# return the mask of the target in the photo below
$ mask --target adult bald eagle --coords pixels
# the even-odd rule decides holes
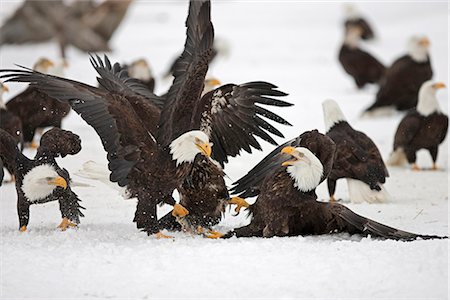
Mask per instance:
[[[201,95],[211,53],[212,42],[214,37],[212,24],[210,20],[210,1],[191,1],[187,21],[187,37],[184,51],[175,69],[175,78],[165,100],[161,100],[136,81],[126,77],[126,72],[109,72],[103,70],[118,70],[119,65],[111,66],[108,60],[105,65],[101,61],[96,69],[101,75],[99,82],[103,87],[100,89],[73,81],[26,70],[3,70],[8,74],[1,76],[13,81],[28,82],[61,101],[67,102],[97,131],[108,154],[109,168],[111,172],[110,180],[126,187],[130,196],[139,198],[134,221],[138,227],[150,234],[155,233],[162,237],[156,215],[156,204],[164,202],[175,206],[174,214],[180,216],[189,213],[180,205],[176,204],[171,194],[175,188],[179,187],[192,169],[193,163],[198,155],[211,156],[210,138],[206,132],[212,134],[211,128],[217,129],[211,139],[231,136],[236,142],[224,140],[217,143],[225,148],[221,153],[232,153],[237,149],[235,145],[249,140],[250,145],[254,139],[253,134],[265,135],[257,131],[258,127],[264,128],[264,123],[260,123],[256,120],[257,125],[248,125],[244,122],[254,117],[246,116],[247,108],[237,102],[221,108],[222,103],[207,103]],[[238,138],[229,132],[238,129],[232,124],[245,124],[241,126],[248,136]],[[220,113],[224,119],[228,115],[228,124],[215,117],[214,113]],[[249,99],[257,102],[267,100],[263,96],[261,100]],[[162,106],[162,111],[158,110],[158,105]],[[156,126],[157,132],[151,134]],[[248,89],[251,96],[252,89]]]
[[[444,238],[432,235],[420,235],[407,232],[384,225],[359,215],[342,205],[337,203],[318,202],[315,190],[318,184],[325,179],[332,169],[334,153],[337,145],[329,138],[315,130],[304,133],[297,138],[288,142],[274,150],[246,175],[237,182],[234,190],[245,195],[258,195],[256,201],[250,208],[251,221],[249,225],[233,230],[224,236],[250,237],[254,236],[260,237],[308,235],[318,235],[345,232],[389,239],[409,241],[419,238],[425,239]]]
[[[70,187],[70,177],[67,170],[59,167],[55,160],[57,156],[73,155],[77,153],[81,150],[81,144],[78,136],[69,131],[62,130],[58,128],[54,128],[43,135],[36,155],[34,159],[29,159],[20,152],[13,137],[2,129],[0,129],[0,139],[1,143],[0,156],[1,160],[12,168],[16,179],[17,203],[20,231],[25,231],[29,222],[29,211],[30,205],[46,203],[50,201],[59,201],[62,220],[58,227],[65,231],[68,227],[74,227],[80,222],[79,218],[84,216],[80,209],[84,208],[79,204],[80,200]]]
[[[407,162],[412,164],[412,170],[420,170],[416,163],[416,152],[421,149],[427,149],[432,157],[433,163],[432,169],[436,171],[437,167],[436,162],[439,144],[443,142],[446,136],[448,128],[448,118],[440,109],[436,96],[436,91],[446,86],[442,83],[436,83],[432,81],[427,81],[421,87],[419,93],[419,98],[417,106],[415,110],[411,110],[401,121],[398,126],[397,130],[395,134],[393,152],[388,160],[388,164],[393,165],[400,165]]]
[[[361,15],[353,5],[350,4],[346,5],[345,10],[346,16],[344,24],[346,31],[351,27],[357,26],[356,27],[360,28],[361,32],[361,38],[364,40],[373,40],[375,37],[374,31],[367,20]]]
[[[329,137],[335,142],[337,150],[334,160],[333,167],[327,179],[330,201],[335,201],[334,197],[336,186],[336,181],[341,178],[346,178],[349,188],[350,200],[355,203],[366,201],[370,203],[377,202],[383,202],[387,200],[389,195],[383,185],[389,175],[380,153],[374,142],[365,134],[352,128],[336,102],[332,100],[327,100],[322,103],[326,134]]]
[[[358,88],[362,88],[369,83],[378,83],[382,77],[385,71],[384,65],[378,61],[374,56],[359,48],[359,44],[363,32],[360,27],[353,25],[348,25],[345,34],[344,42],[339,52],[338,58],[342,66],[347,73],[353,77]]]
[[[385,75],[380,82],[380,86],[376,96],[375,102],[365,111],[370,111],[383,107],[393,107],[398,110],[407,110],[416,106],[418,99],[418,92],[422,84],[426,81],[431,79],[433,74],[428,50],[430,43],[429,38],[415,36],[410,39],[408,46],[408,54],[397,59],[390,67],[386,69]]]
[[[32,142],[37,129],[42,129],[46,127],[56,127],[60,128],[62,120],[70,111],[70,105],[66,103],[61,102],[41,91],[35,86],[30,85],[22,92],[14,97],[6,103],[6,108],[21,119],[23,131],[23,139],[26,144],[36,148],[38,143]],[[51,72],[54,66],[53,62],[45,58],[40,58],[33,69],[42,73],[47,73]]]

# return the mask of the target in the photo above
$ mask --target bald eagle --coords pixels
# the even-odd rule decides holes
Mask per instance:
[[[46,203],[50,201],[59,201],[62,220],[58,227],[62,230],[75,226],[80,222],[79,218],[84,216],[80,209],[84,209],[80,204],[80,200],[76,194],[71,190],[70,183],[70,177],[68,171],[60,167],[56,162],[55,158],[59,156],[73,155],[78,153],[81,149],[81,143],[78,136],[69,131],[54,128],[43,135],[36,155],[34,159],[29,159],[20,152],[13,137],[2,129],[0,129],[0,138],[1,142],[0,157],[2,162],[7,164],[11,167],[16,178],[17,203],[19,222],[19,227],[20,231],[26,231],[29,221],[29,211],[30,205]]]
[[[37,129],[42,129],[46,127],[56,127],[60,128],[62,120],[70,111],[70,105],[66,103],[61,102],[41,91],[36,87],[30,85],[22,92],[11,99],[6,104],[6,108],[21,119],[23,131],[23,139],[27,146],[37,148],[37,143],[33,142],[34,136]],[[47,73],[51,72],[54,66],[53,62],[45,58],[41,58],[36,63],[33,69],[42,73]]]
[[[376,96],[375,102],[366,110],[370,112],[382,107],[393,107],[398,110],[407,110],[413,108],[417,105],[418,97],[418,92],[422,84],[426,81],[431,79],[433,74],[428,50],[430,43],[429,39],[425,37],[414,36],[410,40],[408,46],[408,54],[401,57],[394,61],[392,65],[387,69],[383,78],[380,82],[380,86]]]
[[[267,134],[259,128],[267,129],[266,123],[255,118],[254,123],[246,124],[256,111],[271,119],[271,113],[263,109],[245,107],[246,102],[232,97],[235,102],[228,103],[224,102],[214,103],[214,98],[200,98],[204,85],[204,80],[208,67],[214,35],[213,28],[210,18],[210,1],[191,1],[187,21],[187,37],[184,51],[175,68],[175,79],[165,99],[156,96],[138,82],[128,77],[125,71],[120,71],[120,65],[111,65],[109,60],[93,62],[101,77],[99,81],[101,89],[73,81],[28,70],[4,70],[9,81],[29,82],[51,96],[61,101],[69,103],[75,111],[79,113],[85,121],[95,129],[101,138],[109,162],[108,167],[111,172],[110,180],[126,188],[129,196],[139,198],[134,220],[139,228],[150,234],[156,233],[160,237],[165,236],[160,233],[161,227],[157,220],[156,205],[163,202],[174,205],[173,215],[184,217],[188,212],[182,205],[176,204],[172,196],[173,190],[181,185],[190,172],[198,155],[211,156],[210,139],[215,141],[223,137],[230,137],[236,141],[226,139],[217,142],[223,149],[217,153],[236,155],[242,142],[253,145],[253,134],[263,136]],[[261,100],[250,97],[249,101],[259,102],[271,100],[262,96]],[[249,88],[240,92],[251,96],[255,90]],[[230,131],[239,132],[246,132],[246,136],[238,137]],[[239,131],[238,124],[243,124]]]
[[[345,38],[343,44],[340,49],[338,58],[342,66],[347,73],[353,77],[358,88],[362,88],[369,83],[378,83],[382,77],[385,71],[384,65],[378,61],[375,57],[360,48],[359,45],[360,40],[363,33],[360,27],[353,25],[348,25],[345,34]]]
[[[234,188],[234,192],[240,192],[244,195],[258,195],[256,201],[250,208],[251,221],[249,225],[233,230],[223,237],[250,237],[254,236],[259,237],[310,235],[318,235],[345,232],[389,239],[409,241],[419,238],[427,239],[443,237],[424,235],[419,235],[399,230],[379,223],[359,215],[342,205],[337,203],[318,202],[315,191],[316,187],[325,179],[332,169],[334,154],[336,146],[330,138],[315,130],[304,133],[297,138],[288,142],[274,150],[246,175],[237,182]]]
[[[395,134],[393,152],[388,160],[388,164],[393,165],[400,165],[407,162],[411,164],[413,170],[420,170],[416,163],[416,152],[421,149],[427,149],[432,157],[433,163],[432,169],[436,171],[437,167],[436,163],[438,152],[438,147],[444,140],[446,136],[448,128],[448,117],[441,110],[436,98],[436,91],[446,86],[442,83],[436,83],[432,81],[427,81],[421,87],[419,93],[419,99],[416,109],[409,111],[407,115],[403,118],[399,124]]]
[[[322,102],[326,133],[335,143],[337,148],[332,170],[327,179],[330,201],[335,201],[334,195],[336,186],[336,181],[341,178],[346,178],[348,183],[350,198],[351,202],[359,202],[366,201],[370,203],[375,202],[385,202],[388,198],[387,192],[383,185],[389,175],[380,153],[374,142],[365,134],[352,128],[336,102],[332,100],[327,100]]]
[[[373,40],[375,37],[374,31],[367,20],[362,16],[352,4],[348,4],[347,6],[346,4],[345,10],[346,16],[344,24],[346,31],[351,27],[357,26],[356,27],[360,28],[361,32],[361,38],[364,40]]]

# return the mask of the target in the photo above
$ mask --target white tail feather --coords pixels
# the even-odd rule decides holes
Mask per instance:
[[[359,180],[351,179],[347,178],[348,189],[351,202],[356,203],[368,202],[369,203],[380,203],[388,201],[390,197],[389,193],[387,191],[382,184],[378,184],[382,189],[379,191],[371,189],[369,185]]]
[[[391,153],[386,163],[391,166],[402,166],[407,164],[408,163],[406,155],[403,148],[402,147],[398,147],[396,150]]]
[[[106,165],[102,165],[93,161],[87,161],[82,165],[82,169],[75,173],[75,175],[85,178],[99,181],[105,184],[113,189],[117,191],[125,198],[129,198],[128,194],[125,187],[121,187],[116,183],[110,181],[109,178],[110,172]]]

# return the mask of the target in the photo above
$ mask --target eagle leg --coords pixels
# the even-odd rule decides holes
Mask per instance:
[[[235,216],[239,215],[240,211],[241,208],[243,207],[248,208],[249,206],[248,202],[246,202],[246,200],[240,197],[232,197],[229,201],[229,203],[230,205],[235,204],[237,205],[235,209],[236,215],[233,216]]]
[[[189,212],[185,207],[178,203],[173,206],[174,207],[172,211],[172,216],[177,217],[183,217],[189,214]]]
[[[62,229],[60,230],[63,231],[67,230],[67,228],[71,227],[75,227],[78,225],[76,224],[71,222],[68,218],[64,217],[61,222],[58,226],[58,228]]]
[[[436,163],[433,163],[432,168],[433,171],[436,171],[440,169],[438,168]]]

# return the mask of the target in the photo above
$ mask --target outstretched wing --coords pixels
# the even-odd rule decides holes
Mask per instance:
[[[30,86],[38,88],[50,96],[63,102],[69,103],[76,112],[91,126],[95,129],[101,139],[104,148],[108,154],[109,168],[111,172],[110,180],[124,186],[128,184],[128,175],[130,171],[140,158],[155,150],[157,146],[154,137],[147,131],[134,110],[129,103],[125,95],[121,93],[113,93],[78,82],[25,69],[19,70],[0,70],[4,74],[0,78],[7,78],[7,81],[28,82]]]
[[[414,240],[418,238],[427,239],[431,239],[448,238],[434,235],[424,235],[416,234],[404,231],[379,223],[375,221],[359,215],[342,205],[337,203],[328,204],[327,207],[331,213],[336,219],[336,230],[341,231],[348,231],[354,233],[358,233],[389,239],[408,241]]]
[[[98,56],[91,56],[90,61],[94,68],[100,76],[97,79],[102,88],[112,93],[119,93],[125,95],[127,100],[133,108],[148,131],[154,134],[156,133],[162,107],[165,101],[163,98],[156,95],[147,88],[142,82],[137,79],[129,77],[127,70],[118,63],[112,65],[108,57],[105,54],[103,63],[102,59]]]
[[[158,141],[164,146],[169,144],[173,139],[190,130],[195,129],[192,118],[194,114],[194,110],[204,88],[204,81],[212,54],[212,46],[214,38],[214,32],[210,14],[210,0],[205,0],[200,1],[190,0],[189,11],[186,23],[187,29],[187,36],[183,53],[175,64],[174,75],[174,81],[167,95],[167,99],[162,112],[160,122],[160,128],[158,134]]]
[[[258,105],[259,104],[274,106],[291,106],[292,104],[271,97],[280,97],[288,95],[276,89],[275,85],[265,82],[250,82],[240,85],[228,84],[220,87],[204,95],[198,104],[195,113],[194,120],[194,124],[209,135],[210,139],[214,145],[212,157],[222,165],[228,161],[228,156],[236,156],[243,149],[251,154],[252,147],[261,151],[261,146],[255,137],[259,137],[272,144],[278,145],[269,134],[273,134],[280,137],[284,137],[281,132],[261,117],[264,117],[275,122],[286,125],[292,125],[276,114]]]

